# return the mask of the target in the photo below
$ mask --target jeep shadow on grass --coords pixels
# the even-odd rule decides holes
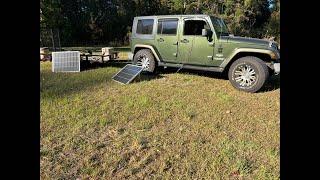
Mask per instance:
[[[126,66],[124,65],[131,64],[127,61],[124,60],[120,61],[110,61],[105,63],[97,62],[87,62],[85,61],[81,62],[81,71],[87,71],[100,68],[111,67],[122,68]],[[142,72],[132,81],[136,83],[138,82],[147,81],[149,81],[154,79],[158,79],[163,77],[160,73],[156,73]]]
[[[203,15],[163,15],[161,16],[147,16],[135,17],[133,23],[131,41],[131,51],[133,54],[133,63],[144,67],[145,72],[154,73],[157,67],[174,67],[184,69],[188,69],[221,73],[227,76],[232,85],[237,89],[248,92],[256,92],[263,88],[271,75],[280,73],[280,55],[277,42],[253,38],[236,37],[229,33],[227,27],[222,19],[213,16]]]
[[[161,74],[170,74],[174,73],[189,74],[207,77],[213,78],[217,79],[228,80],[228,75],[223,73],[206,71],[197,70],[189,69],[182,69],[167,67],[169,68],[158,68],[156,72],[156,73],[150,75],[150,73],[145,75],[146,76],[153,76]],[[268,79],[266,81],[263,87],[259,90],[256,92],[265,92],[272,91],[276,90],[280,88],[280,74],[278,75],[270,75]]]

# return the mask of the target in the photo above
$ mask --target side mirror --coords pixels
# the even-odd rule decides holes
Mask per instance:
[[[208,34],[208,30],[206,29],[202,29],[202,36],[207,36]]]
[[[202,36],[209,37],[207,36],[211,36],[212,33],[211,30],[207,29],[202,29]]]

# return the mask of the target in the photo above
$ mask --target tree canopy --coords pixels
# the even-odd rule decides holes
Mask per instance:
[[[280,0],[40,0],[40,22],[41,28],[56,28],[60,30],[61,45],[68,45],[74,42],[101,42],[106,43],[115,42],[121,45],[128,43],[128,39],[131,29],[132,21],[135,16],[147,15],[180,14],[205,14],[218,16],[224,19],[231,33],[240,36],[247,36],[261,38],[275,36],[275,40],[279,41],[280,35]]]

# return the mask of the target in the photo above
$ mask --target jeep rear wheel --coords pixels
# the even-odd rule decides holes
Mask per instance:
[[[152,53],[149,49],[143,49],[141,50],[140,50],[134,55],[133,64],[141,66],[144,68],[143,71],[148,72],[149,72],[153,73],[155,69],[155,61],[154,57]]]
[[[255,57],[249,56],[245,57],[240,58],[234,62],[233,63],[230,68],[228,74],[229,80],[231,83],[236,89],[248,92],[256,92],[261,89],[269,76],[269,73],[267,65],[260,59]]]

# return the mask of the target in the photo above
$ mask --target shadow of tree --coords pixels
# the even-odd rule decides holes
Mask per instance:
[[[112,76],[114,75],[122,68],[128,63],[126,62],[110,62],[106,63],[94,63],[90,64],[82,65],[82,69],[80,73],[62,73],[64,72],[57,73],[53,73],[50,68],[44,69],[40,71],[40,88],[41,98],[50,98],[63,97],[70,94],[79,92],[84,91],[93,87],[105,83],[108,87],[108,84],[112,81]],[[139,76],[131,83],[136,83],[144,81],[149,81],[158,78],[163,78],[160,74],[151,75],[143,73]]]
[[[53,73],[50,68],[42,70],[40,73],[40,87],[41,97],[43,98],[62,97],[66,95],[83,91],[88,89],[94,86],[104,83],[109,84],[112,80],[112,76],[118,72],[120,68],[124,67],[129,62],[122,62],[94,63],[84,66],[81,73]],[[141,73],[141,75],[135,78],[135,80],[131,83],[137,83],[145,81],[150,81],[154,79],[157,79],[165,77],[161,74],[167,74],[176,73],[178,69],[176,68],[158,68],[156,74]],[[212,72],[195,70],[181,69],[178,73],[185,73],[214,78],[220,79],[227,80],[225,74]],[[280,88],[280,75],[276,76],[271,76],[268,80],[263,88],[258,92],[263,92],[272,91]],[[98,69],[99,70],[91,71],[94,69]]]
[[[107,65],[99,66],[93,65],[78,73],[65,73],[61,72],[59,73],[55,73],[51,72],[51,69],[44,69],[40,71],[40,92],[42,98],[49,98],[62,97],[73,93],[77,93],[91,88],[94,86],[104,83],[108,84],[112,81],[111,77],[122,67],[126,64],[111,64]],[[95,68],[99,68],[99,69],[92,71],[92,69],[97,69]]]

